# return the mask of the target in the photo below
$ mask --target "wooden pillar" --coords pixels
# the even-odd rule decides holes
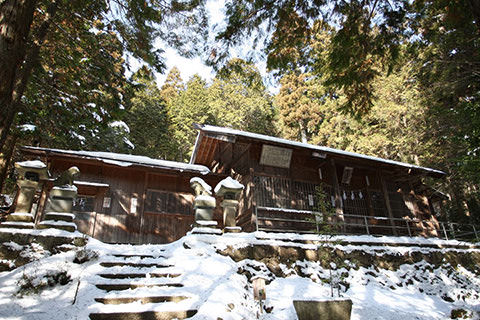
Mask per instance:
[[[366,190],[365,198],[367,206],[368,214],[370,216],[375,216],[375,214],[373,208],[372,200],[369,183],[367,183],[367,176],[364,177],[365,181],[365,192]]]
[[[147,191],[149,175],[145,170],[143,188],[141,205],[140,212],[140,226],[139,231],[138,242],[139,244],[143,244],[144,238],[144,232],[145,216],[144,218],[145,212],[146,192]]]
[[[387,210],[388,216],[390,219],[390,223],[392,227],[392,229],[393,235],[398,236],[397,231],[396,229],[392,210],[388,193],[388,191],[385,180],[384,180],[382,172],[380,170],[379,175],[379,176],[382,188],[382,191],[384,195],[385,202]]]
[[[335,162],[333,158],[331,159],[330,160],[330,164],[333,175],[333,182],[335,198],[335,210],[337,219],[342,223],[345,221],[344,216],[342,205],[342,201],[340,189]],[[342,230],[345,231],[345,225],[342,225]]]

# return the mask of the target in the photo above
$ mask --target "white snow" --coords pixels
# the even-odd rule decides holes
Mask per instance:
[[[122,129],[124,131],[127,133],[130,133],[130,129],[127,124],[123,121],[114,121],[112,122],[108,123],[109,127]]]
[[[123,154],[106,152],[80,151],[54,149],[35,147],[24,147],[25,149],[47,151],[53,153],[66,154],[73,155],[84,158],[90,158],[114,165],[126,167],[134,165],[138,165],[152,167],[156,167],[181,171],[190,171],[197,172],[204,175],[210,173],[210,171],[207,167],[200,165],[196,165],[166,160],[154,159],[144,156],[140,156]]]
[[[195,200],[204,201],[213,202],[211,201],[215,202],[215,198],[211,196],[207,195],[199,195],[195,197]]]
[[[340,155],[380,162],[402,167],[421,170],[427,172],[445,175],[446,173],[442,171],[434,169],[423,167],[401,162],[355,153],[327,147],[308,144],[275,137],[254,133],[237,130],[230,128],[220,127],[209,125],[202,125],[201,128],[202,131],[229,135],[240,136],[247,138],[291,146],[303,148]],[[196,154],[197,145],[195,145],[193,154]],[[192,159],[193,162],[196,159]]]
[[[218,224],[218,222],[213,220],[199,220],[195,221],[195,224],[202,226],[217,226]]]
[[[16,164],[22,167],[30,168],[34,168],[41,169],[46,168],[46,164],[39,160],[32,160],[28,161],[16,162]]]
[[[63,221],[59,220],[45,220],[41,222],[40,221],[39,225],[52,226],[65,226],[74,227],[76,230],[76,224],[72,222]]]
[[[79,189],[74,185],[64,185],[62,186],[56,186],[52,188],[52,190],[56,190],[71,191],[76,191]]]
[[[330,287],[322,281],[328,276],[328,270],[322,268],[318,262],[303,261],[292,261],[291,265],[281,265],[285,277],[275,276],[263,262],[248,259],[237,262],[217,252],[226,246],[243,247],[259,244],[292,245],[291,240],[304,240],[308,237],[294,234],[273,235],[262,233],[251,234],[241,233],[218,236],[214,235],[190,234],[175,242],[167,245],[121,245],[105,244],[93,239],[89,240],[85,249],[95,251],[99,257],[83,264],[76,264],[72,262],[75,255],[73,251],[52,255],[45,254],[38,260],[9,272],[0,273],[0,319],[87,319],[91,312],[117,312],[177,310],[197,309],[198,313],[190,319],[256,319],[259,306],[253,298],[252,277],[261,276],[267,280],[265,305],[271,312],[260,314],[259,319],[278,320],[297,319],[292,300],[324,300],[330,296]],[[424,261],[413,264],[405,264],[395,271],[374,267],[354,267],[355,263],[346,261],[352,268],[339,270],[346,273],[345,280],[349,285],[340,295],[353,301],[352,320],[409,320],[420,319],[433,320],[448,319],[452,309],[460,308],[480,312],[480,278],[461,266],[451,266],[445,263],[436,267]],[[105,305],[93,300],[99,297],[141,297],[147,295],[181,295],[189,298],[177,303],[133,303],[118,305]],[[44,284],[49,275],[65,270],[73,281],[65,285],[48,286],[40,293],[21,296],[16,295],[20,284],[27,276],[33,283]],[[101,283],[134,283],[138,284],[181,283],[184,287],[148,287],[106,292],[94,287]],[[107,279],[99,277],[107,271],[122,273],[151,273],[178,274],[178,277],[136,279]],[[99,262],[112,262],[116,261],[151,263],[169,265],[164,268],[148,267],[140,269],[130,266],[102,267]],[[382,241],[410,243],[401,238],[384,237]],[[385,252],[397,253],[396,247],[382,247]],[[148,255],[148,257],[119,257],[114,255]],[[412,253],[425,250],[415,247],[405,249]],[[445,244],[455,245],[459,242],[441,241]],[[352,242],[359,240],[354,237],[345,237]],[[366,251],[373,250],[369,247],[357,246]],[[317,247],[307,244],[297,244],[306,247]],[[449,249],[434,249],[446,253]],[[441,297],[447,298],[454,302],[448,302]],[[74,297],[78,285],[78,296]],[[469,319],[479,319],[474,315]],[[373,236],[367,239],[373,241]]]
[[[94,182],[82,181],[75,180],[73,184],[86,186],[103,187],[109,187],[109,184],[103,183]]]
[[[73,219],[75,218],[75,214],[70,213],[66,212],[49,212],[45,214],[48,214],[50,216],[55,216],[67,218]]]
[[[24,124],[19,126],[19,129],[24,132],[30,131],[34,131],[36,130],[36,126],[31,124]]]
[[[202,179],[199,177],[194,177],[190,179],[190,184],[194,183],[195,182],[199,183],[209,194],[212,194],[212,187],[208,184]]]
[[[220,189],[220,188],[235,189],[240,190],[244,188],[244,185],[230,177],[227,177],[219,182],[216,186],[214,190],[215,193],[218,193]]]

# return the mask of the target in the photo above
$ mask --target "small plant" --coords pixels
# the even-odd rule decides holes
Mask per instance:
[[[31,274],[24,270],[23,274],[17,283],[17,285],[19,288],[16,295],[21,297],[22,296],[30,294],[36,294],[40,292],[44,289],[48,287],[53,287],[58,284],[65,285],[71,281],[71,278],[65,270],[49,270],[43,275],[38,273],[34,270]]]
[[[329,269],[329,277],[328,282],[330,286],[331,297],[333,297],[335,289],[337,290],[337,295],[340,296],[340,286],[343,276],[340,270],[345,264],[342,258],[336,255],[333,249],[329,250],[331,246],[339,243],[339,241],[332,241],[333,237],[338,234],[338,231],[341,226],[340,222],[337,219],[335,209],[327,197],[324,184],[321,184],[316,187],[316,204],[315,208],[317,213],[315,214],[316,232],[323,238],[317,249],[318,257],[319,261],[328,261],[327,265]]]

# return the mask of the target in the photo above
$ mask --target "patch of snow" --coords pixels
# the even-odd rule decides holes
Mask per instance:
[[[65,185],[61,186],[56,186],[51,189],[55,190],[72,191],[78,191],[78,188],[74,185]]]
[[[48,214],[50,216],[56,216],[61,217],[74,219],[75,218],[75,214],[70,213],[56,212],[47,212],[49,213],[45,213]]]
[[[122,130],[127,133],[130,133],[130,129],[127,124],[123,121],[113,121],[113,122],[108,123],[109,127],[116,128],[118,128]]]
[[[36,130],[36,126],[31,124],[22,124],[24,125],[20,125],[19,128],[21,131],[26,132],[31,131],[29,132],[34,131]]]
[[[41,222],[40,221],[39,225],[52,226],[65,226],[74,227],[76,230],[76,224],[72,222],[63,221],[59,220],[45,220]]]
[[[240,190],[244,189],[244,185],[230,177],[227,177],[219,182],[216,186],[214,190],[215,193],[218,193],[221,187],[231,189]]]
[[[12,228],[21,227],[32,228],[34,227],[34,223],[32,222],[28,222],[10,221],[6,221],[1,223],[2,226],[7,228],[7,230],[10,226]],[[6,229],[2,229],[1,231],[5,230]]]
[[[209,194],[212,194],[212,187],[208,184],[202,179],[199,177],[194,177],[190,179],[190,184],[194,183],[195,182],[199,183]]]
[[[290,238],[305,238],[300,235],[290,235],[289,239],[259,239],[252,233],[218,235],[190,234],[175,242],[165,245],[132,245],[106,244],[90,238],[85,249],[97,252],[99,258],[80,265],[72,262],[75,255],[74,251],[52,255],[9,272],[0,273],[0,319],[88,319],[91,312],[127,312],[179,310],[194,309],[199,310],[192,320],[209,319],[255,319],[260,306],[253,298],[252,278],[263,275],[267,280],[265,305],[270,313],[263,312],[258,318],[266,320],[297,319],[292,300],[324,300],[330,296],[330,287],[326,282],[329,270],[323,268],[318,261],[291,261],[291,265],[280,265],[281,269],[286,276],[282,278],[272,273],[264,262],[248,259],[237,262],[218,253],[219,248],[240,245],[245,247],[257,244],[291,245]],[[462,267],[445,264],[436,267],[422,261],[415,264],[402,265],[395,271],[374,267],[352,267],[338,269],[346,274],[344,280],[350,284],[349,288],[344,287],[341,293],[344,298],[349,298],[353,301],[352,320],[366,319],[383,320],[437,320],[449,318],[452,309],[461,308],[479,313],[480,278]],[[107,271],[114,273],[137,273],[141,272],[178,274],[178,277],[164,278],[146,277],[144,284],[179,283],[184,287],[148,287],[106,292],[94,287],[99,283],[132,283],[124,279],[107,279],[97,276]],[[46,288],[41,293],[20,297],[14,295],[23,276],[29,275],[42,281],[52,270],[66,270],[73,281],[64,286],[58,285]],[[182,295],[188,298],[178,303],[143,303],[138,302],[120,305],[105,305],[94,301],[99,297],[142,297],[154,295]],[[101,266],[100,262],[121,260],[164,264],[172,266],[160,270],[154,267],[141,269],[129,266],[107,268]],[[130,255],[148,255],[148,258],[132,257],[124,258],[114,257],[113,254]],[[384,247],[383,250],[395,253],[395,247]],[[454,249],[429,249],[439,252],[447,252]],[[416,247],[408,249],[411,254],[421,249]],[[358,245],[363,250],[370,252],[370,247]],[[388,242],[393,243],[399,238],[392,237]],[[134,279],[133,283],[141,283],[141,280]],[[78,295],[74,299],[78,285]]]
[[[70,135],[74,138],[78,139],[82,145],[85,143],[86,139],[84,136],[77,133],[73,131],[70,131]]]
[[[128,147],[132,148],[130,149],[135,149],[135,146],[128,138],[124,137],[123,138],[124,143],[128,145]]]
[[[199,195],[195,197],[195,200],[203,201],[207,201],[211,202],[211,201],[215,202],[215,198],[211,196],[207,195]]]
[[[76,180],[75,179],[74,184],[79,185],[87,186],[102,187],[109,187],[109,184],[93,182],[85,181],[80,181]]]
[[[13,203],[13,201],[9,194],[0,194],[0,205],[2,206],[6,206],[8,207],[12,205]]]
[[[5,242],[2,244],[10,250],[15,251],[19,251],[23,249],[25,247],[23,246],[18,244],[18,243],[11,241],[7,242]]]
[[[22,167],[31,168],[41,169],[46,168],[46,164],[39,160],[32,160],[28,161],[16,162],[16,164]]]
[[[213,220],[199,220],[195,221],[196,224],[202,226],[217,226],[218,224],[218,222]]]
[[[131,155],[115,153],[105,152],[81,151],[54,149],[35,147],[23,147],[26,149],[47,151],[62,154],[66,154],[75,155],[81,157],[96,159],[107,163],[125,167],[135,165],[139,165],[151,167],[158,167],[166,169],[170,169],[180,171],[191,171],[200,173],[205,175],[211,172],[207,167],[200,165],[196,165],[166,160],[154,159],[144,156]]]
[[[34,218],[33,214],[24,212],[13,212],[15,213],[11,213],[10,216],[17,217],[27,217],[33,220]]]

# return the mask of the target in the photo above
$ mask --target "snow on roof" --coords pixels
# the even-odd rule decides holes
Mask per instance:
[[[412,169],[417,169],[431,173],[445,175],[446,173],[442,171],[434,169],[423,167],[401,162],[361,154],[332,148],[293,141],[281,138],[254,133],[242,131],[230,128],[220,127],[209,125],[199,125],[200,130],[204,132],[217,133],[221,134],[238,136],[268,142],[309,149],[317,151],[326,152],[332,154],[340,155],[364,159],[407,168]]]
[[[232,177],[227,177],[219,182],[216,186],[214,190],[216,194],[218,193],[221,187],[228,189],[243,189],[244,187],[244,185],[239,182],[238,181],[231,178]]]
[[[17,162],[16,164],[21,167],[30,168],[36,168],[41,169],[46,168],[46,164],[39,160],[30,160],[32,161],[27,161]]]
[[[207,167],[200,165],[190,164],[166,160],[154,159],[144,156],[122,154],[106,152],[82,151],[55,149],[35,147],[25,146],[24,149],[29,150],[34,150],[43,151],[49,153],[54,153],[71,155],[86,158],[91,158],[110,164],[126,167],[134,165],[139,165],[182,171],[191,171],[198,172],[204,175],[209,173],[210,171]]]

